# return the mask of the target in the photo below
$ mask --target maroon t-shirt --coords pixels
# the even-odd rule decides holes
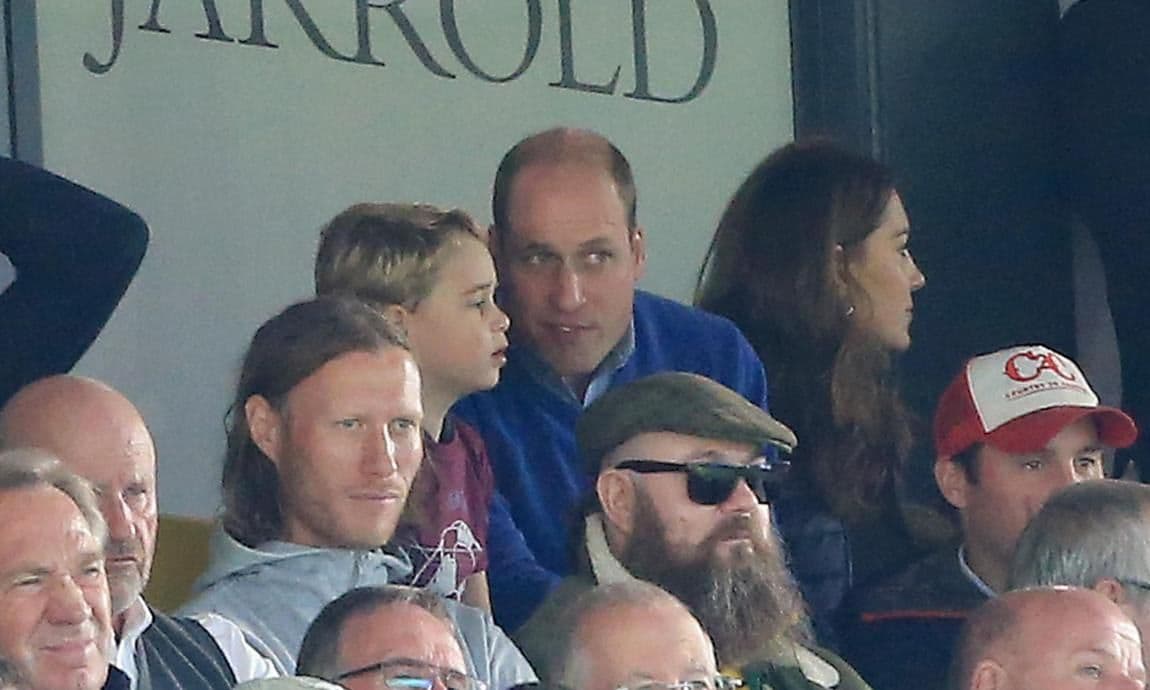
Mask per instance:
[[[446,419],[440,441],[424,438],[426,453],[419,481],[425,483],[420,494],[424,497],[419,509],[420,527],[401,541],[412,558],[414,569],[409,582],[456,599],[462,594],[464,581],[470,574],[487,570],[488,558],[486,549],[489,517],[489,507],[494,490],[494,480],[482,438],[474,428],[450,414]]]

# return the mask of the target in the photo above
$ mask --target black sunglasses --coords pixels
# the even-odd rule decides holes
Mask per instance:
[[[615,464],[616,468],[645,474],[675,472],[685,473],[688,498],[696,504],[711,506],[723,503],[732,495],[740,479],[745,480],[759,503],[768,504],[778,499],[780,483],[786,476],[790,463],[786,461],[773,461],[762,464],[736,465],[703,462],[699,463],[679,463],[646,459],[629,459]]]

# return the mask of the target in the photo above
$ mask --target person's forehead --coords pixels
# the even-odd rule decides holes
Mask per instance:
[[[155,475],[155,450],[153,440],[140,414],[130,402],[120,394],[88,381],[59,377],[43,383],[43,388],[30,390],[16,401],[10,432],[14,440],[21,445],[41,448],[55,455],[72,470],[96,483],[106,483],[125,473]]]
[[[41,485],[27,488],[0,490],[0,571],[30,559],[40,562],[63,559],[98,551],[99,547],[83,514],[68,495],[53,487]]]
[[[111,486],[136,482],[154,483],[156,470],[155,449],[150,434],[142,424],[131,430],[125,429],[127,433],[111,435],[101,438],[97,435],[91,435],[88,443],[79,442],[82,446],[71,452],[60,452],[58,456],[63,464],[98,487]]]
[[[1017,462],[1028,459],[1039,458],[1056,459],[1063,456],[1071,456],[1078,453],[1096,451],[1101,449],[1096,423],[1092,417],[1085,417],[1069,424],[1057,432],[1043,447],[1029,453],[1012,453],[996,447],[990,442],[982,443],[976,455],[981,468],[983,463]]]
[[[1109,654],[1120,653],[1123,648],[1140,648],[1140,636],[1137,628],[1115,604],[1093,591],[1070,590],[1051,593],[1041,593],[1020,610],[1022,625],[1017,637],[1022,658],[1048,652],[1062,655],[1090,651],[1097,651]]]
[[[398,346],[390,346],[375,350],[359,350],[346,352],[329,360],[295,385],[288,394],[289,404],[305,399],[313,399],[318,402],[329,403],[340,400],[332,394],[361,390],[367,392],[373,387],[384,386],[390,389],[405,389],[412,386],[418,387],[420,380],[418,368],[410,352]],[[379,402],[387,402],[388,397]]]
[[[637,679],[678,678],[683,675],[712,673],[715,669],[713,648],[698,622],[683,608],[667,602],[620,603],[600,610],[582,620],[578,633],[585,651],[590,653],[592,663],[599,665],[611,684],[622,684]]]
[[[511,183],[508,211],[513,236],[531,235],[540,228],[522,224],[523,215],[537,221],[544,217],[554,222],[567,218],[592,227],[619,226],[624,233],[627,228],[627,213],[614,180],[606,170],[590,165],[566,163],[536,163],[522,169]],[[613,238],[617,233],[612,231],[608,236]]]
[[[760,455],[760,450],[754,444],[718,439],[714,439],[671,432],[644,432],[633,436],[619,445],[608,454],[608,460],[612,462],[628,458],[641,458],[675,460],[689,460],[711,455],[722,457],[727,461],[736,463],[749,461]]]
[[[349,617],[340,633],[340,656],[345,665],[350,667],[366,665],[396,658],[416,659],[429,663],[454,667],[462,671],[463,659],[459,644],[447,623],[421,607],[407,603],[391,603]]]

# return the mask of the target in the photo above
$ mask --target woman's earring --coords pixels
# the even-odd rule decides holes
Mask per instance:
[[[844,316],[848,317],[852,316],[855,311],[855,309],[854,305],[850,305],[846,311]]]

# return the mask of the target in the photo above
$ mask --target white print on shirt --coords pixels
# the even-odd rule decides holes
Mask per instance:
[[[456,520],[446,527],[441,534],[438,544],[434,547],[420,546],[420,565],[411,578],[412,582],[419,582],[430,573],[432,574],[425,587],[447,597],[457,599],[461,597],[466,583],[458,578],[460,561],[470,564],[468,570],[474,570],[482,548],[468,524],[462,520]]]

